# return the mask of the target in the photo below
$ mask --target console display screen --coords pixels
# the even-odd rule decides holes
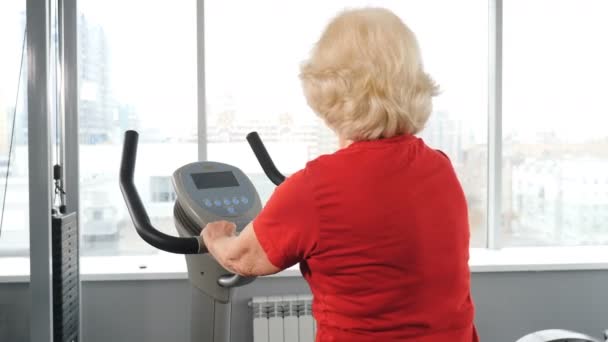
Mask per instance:
[[[192,174],[191,176],[195,184],[198,189],[208,189],[212,188],[233,187],[239,186],[239,184],[233,173],[229,171],[219,172],[200,173]]]

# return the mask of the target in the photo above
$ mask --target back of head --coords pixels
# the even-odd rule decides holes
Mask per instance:
[[[310,106],[334,131],[343,137],[352,140],[367,140],[391,137],[402,134],[415,134],[423,128],[432,110],[432,97],[437,93],[437,87],[429,76],[424,72],[419,49],[415,36],[405,24],[394,14],[386,9],[376,8],[366,8],[344,11],[330,22],[313,50],[309,59],[302,66],[300,75],[305,95]]]

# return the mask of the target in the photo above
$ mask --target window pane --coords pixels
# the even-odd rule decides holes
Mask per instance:
[[[0,2],[0,44],[3,48],[0,54],[0,210],[4,209],[0,224],[0,256],[27,256],[29,252],[29,216],[27,126],[27,83],[26,56],[23,47],[26,19],[25,0]],[[20,64],[23,68],[20,75]]]
[[[169,176],[160,177],[162,176],[154,176],[150,178],[150,186],[151,190],[150,193],[150,197],[152,202],[171,202],[171,204],[175,201],[176,197],[173,187],[172,182],[172,178]]]
[[[503,237],[505,245],[579,245],[608,243],[608,125],[605,81],[608,77],[608,47],[605,43],[608,30],[608,2],[601,0],[513,0],[504,2],[504,170],[504,218]]]
[[[486,1],[457,2],[448,0],[418,1],[305,1],[294,2],[265,0],[261,1],[209,1],[205,3],[205,64],[209,159],[233,163],[249,174],[265,202],[274,187],[262,172],[245,141],[245,135],[252,130],[259,131],[278,167],[287,174],[304,167],[306,161],[336,150],[338,141],[308,107],[303,96],[298,77],[300,63],[305,59],[327,22],[343,8],[370,5],[387,7],[400,16],[417,35],[427,70],[440,85],[443,93],[434,100],[434,112],[427,127],[420,135],[433,147],[441,149],[449,155],[463,184],[469,204],[473,246],[485,245],[486,220],[487,108],[487,87],[488,13]]]
[[[177,235],[173,222],[173,196],[170,183],[156,195],[152,195],[153,178],[169,179],[174,170],[197,159],[196,0],[171,2],[155,0],[151,1],[117,0],[110,1],[82,0],[79,4],[79,115],[81,210],[81,230],[83,237],[84,253],[89,255],[140,254],[158,253],[155,249],[147,245],[135,232],[118,186],[118,174],[124,130],[135,129],[140,132],[138,159],[136,164],[135,181],[153,224],[168,234]]]

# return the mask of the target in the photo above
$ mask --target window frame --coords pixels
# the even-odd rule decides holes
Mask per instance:
[[[511,247],[498,250],[483,248],[471,248],[469,266],[472,273],[534,272],[555,271],[579,271],[602,270],[608,269],[608,246],[577,246],[573,247]],[[157,255],[139,256],[135,255],[123,256],[95,256],[83,257],[81,261],[81,278],[82,282],[130,281],[187,280],[188,276],[185,264],[181,255],[162,253]],[[9,257],[2,259],[3,266],[0,270],[0,286],[4,283],[26,283],[30,281],[29,268],[29,257]],[[301,277],[298,264],[273,275],[265,277]]]
[[[488,18],[489,22],[488,30],[488,135],[487,180],[488,184],[487,199],[486,248],[495,250],[500,248],[500,233],[502,225],[502,160],[503,156],[502,151],[502,72],[503,62],[502,55],[503,33],[503,0],[488,0]]]
[[[503,0],[487,0],[488,10],[488,80],[487,200],[486,248],[471,248],[471,272],[532,271],[559,270],[608,269],[608,257],[604,258],[596,255],[608,255],[608,246],[589,246],[567,247],[558,246],[544,247],[504,247],[501,240],[502,214],[502,168],[503,164],[502,117],[503,104],[502,99]],[[66,114],[64,136],[65,146],[62,155],[64,159],[68,205],[69,211],[79,211],[78,166],[78,92],[77,47],[78,29],[76,20],[65,20],[77,16],[77,0],[70,0],[65,2],[66,17],[60,20],[64,34],[62,64],[63,105]],[[90,256],[82,257],[83,279],[87,280],[181,279],[186,277],[185,265],[155,268],[148,267],[146,272],[140,268],[143,262],[151,266],[154,260],[174,260],[174,256],[162,252],[153,256],[118,256],[106,257]],[[207,160],[207,131],[205,57],[205,1],[197,1],[196,13],[197,17],[197,107],[198,160]],[[29,281],[29,276],[8,267],[6,271],[0,273],[0,282]],[[15,264],[20,265],[22,258],[2,257],[3,264],[8,265]],[[291,276],[299,273],[290,268],[277,276]],[[567,262],[559,257],[568,251],[571,262]],[[106,264],[108,268],[95,269],[86,266]],[[28,145],[29,153],[33,147]],[[517,255],[526,255],[525,259]],[[110,259],[114,262],[104,263]]]

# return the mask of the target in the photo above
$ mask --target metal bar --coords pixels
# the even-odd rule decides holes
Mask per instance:
[[[63,166],[65,165],[65,147],[64,143],[65,129],[65,120],[64,115],[65,111],[64,88],[64,66],[63,62],[64,56],[64,21],[62,9],[62,0],[56,0],[57,26],[57,51],[55,64],[56,76],[56,93],[52,95],[56,97],[57,105],[57,120],[56,125],[60,135],[59,135],[54,143],[58,145],[57,150],[57,154],[55,162]],[[65,184],[65,172],[61,172],[61,180],[62,184]]]
[[[65,41],[66,32],[65,27],[64,0],[55,0],[57,11],[57,48],[56,73],[57,93],[55,94],[57,103],[57,127],[59,134],[55,143],[57,146],[57,156],[54,162],[60,164],[62,168],[60,184],[65,189],[67,177],[65,170],[66,168],[66,119],[66,84]],[[67,196],[67,194],[60,193],[60,203],[65,204]]]
[[[73,212],[77,213],[77,231],[80,232],[79,207],[79,152],[78,129],[78,53],[77,0],[60,0],[59,12],[63,20],[63,57],[62,61],[63,81],[64,124],[62,142],[63,140],[64,158],[63,162],[64,168],[64,186],[66,193],[66,212],[69,213]],[[79,336],[81,336],[82,326],[82,310],[79,310]],[[81,307],[82,296],[80,282],[78,288],[79,307]],[[77,267],[80,271],[80,255],[78,255]],[[80,253],[79,238],[77,241],[79,253]]]
[[[30,341],[37,342],[53,342],[52,311],[52,275],[51,252],[51,155],[50,122],[49,118],[50,110],[49,93],[50,85],[49,78],[50,4],[49,0],[27,0],[26,5],[28,92],[28,131],[29,177],[30,268],[30,291],[31,295],[30,312]]]
[[[205,41],[204,37],[205,33],[204,16],[204,1],[202,0],[197,1],[197,7],[196,11],[197,15],[197,101],[198,107],[197,111],[198,133],[198,158],[201,162],[207,160],[207,134],[206,111],[205,62]]]
[[[501,215],[502,211],[502,64],[503,14],[503,0],[490,0],[489,7],[489,87],[488,110],[489,114],[488,127],[488,189],[487,242],[487,247],[491,249],[496,249],[500,247],[500,243],[499,239],[502,226],[502,219]]]
[[[67,212],[78,212],[79,202],[78,182],[79,172],[78,125],[78,78],[77,13],[76,0],[60,0],[60,10],[63,15],[63,61],[62,59],[63,83],[64,123],[62,143],[63,142],[64,185],[66,192]]]

